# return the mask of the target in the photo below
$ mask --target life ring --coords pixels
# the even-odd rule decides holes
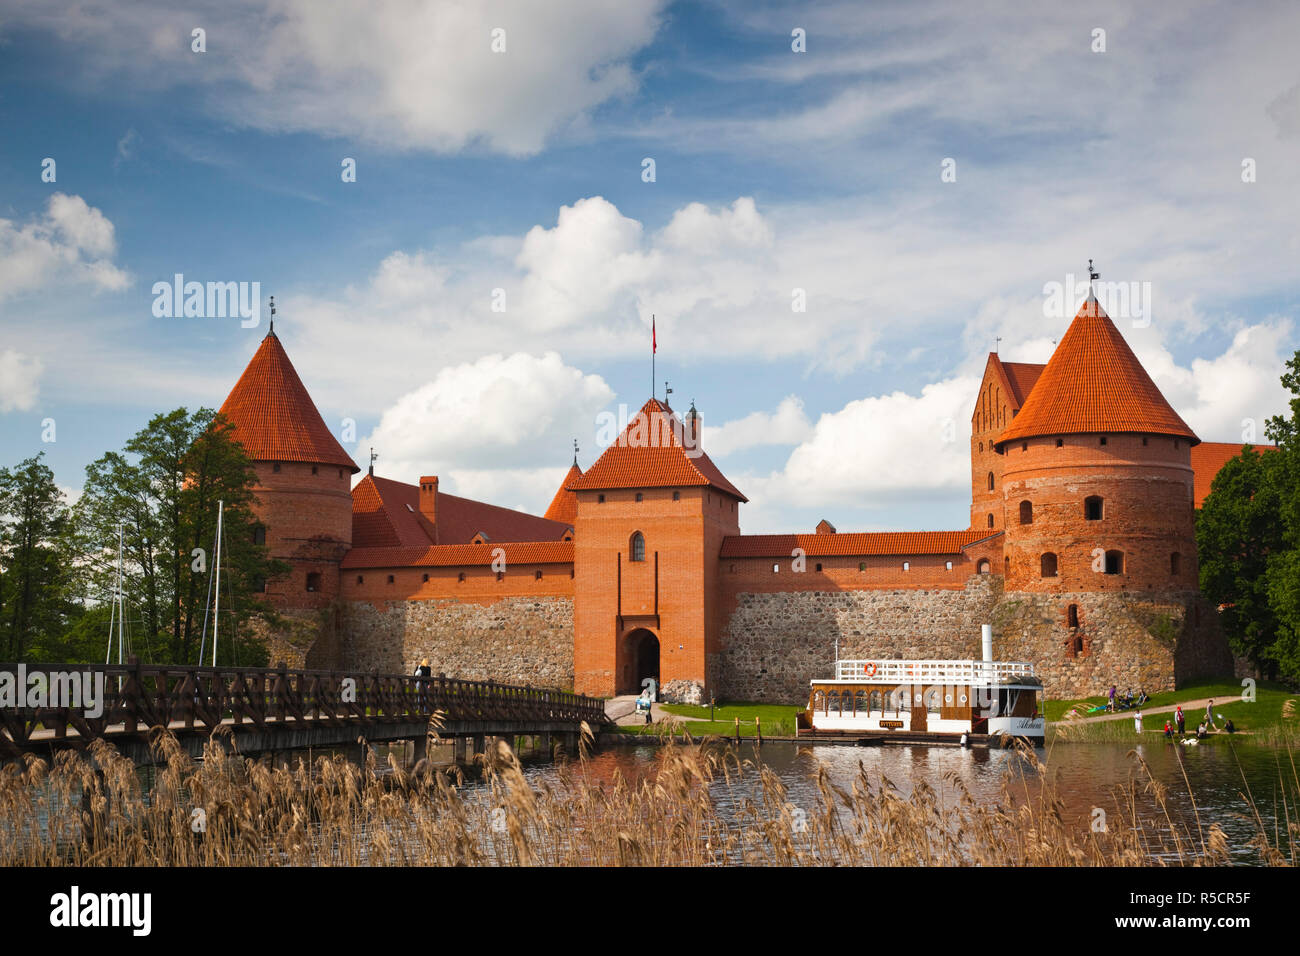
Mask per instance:
[[[873,662],[868,662],[865,668],[866,676],[870,677],[874,677],[877,672],[877,665]]]

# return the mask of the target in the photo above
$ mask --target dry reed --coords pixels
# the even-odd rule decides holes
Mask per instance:
[[[504,742],[481,760],[482,782],[469,786],[460,771],[420,764],[410,771],[390,757],[385,773],[370,750],[363,766],[333,755],[284,770],[238,756],[220,733],[207,742],[202,761],[193,761],[170,734],[157,730],[150,742],[160,763],[147,790],[134,764],[100,741],[87,754],[61,753],[51,763],[33,756],[0,769],[0,865],[48,866],[669,865],[1088,865],[1214,864],[1228,860],[1227,838],[1217,823],[1188,832],[1168,812],[1166,789],[1137,757],[1138,780],[1120,791],[1102,832],[1067,813],[1065,802],[1032,748],[1020,750],[1022,774],[1005,785],[1003,801],[978,803],[955,773],[904,792],[860,763],[856,777],[841,786],[819,765],[813,801],[796,808],[778,774],[717,740],[690,745],[665,740],[652,773],[635,783],[616,771],[610,779],[594,779],[587,757],[593,738],[585,728],[577,760],[559,763],[553,779],[531,785],[517,756]],[[1300,827],[1288,802],[1284,831],[1268,830],[1256,812],[1260,862],[1293,866]],[[1148,795],[1163,816],[1153,826]]]

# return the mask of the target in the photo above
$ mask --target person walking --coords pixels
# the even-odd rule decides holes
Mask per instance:
[[[1180,704],[1176,707],[1175,719],[1179,736],[1185,735],[1185,716]]]
[[[1217,726],[1215,723],[1213,713],[1213,699],[1210,699],[1207,704],[1206,708],[1205,721],[1207,727],[1212,727],[1217,731]]]
[[[421,693],[425,685],[424,681],[432,676],[430,662],[428,658],[424,658],[419,665],[415,668],[414,675],[417,679],[415,685],[417,696]]]

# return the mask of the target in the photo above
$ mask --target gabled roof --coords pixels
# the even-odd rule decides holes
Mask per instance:
[[[510,566],[536,564],[569,564],[573,562],[574,548],[573,541],[550,541],[516,542],[484,545],[462,544],[421,547],[397,547],[353,548],[342,558],[341,569],[421,567],[438,567],[491,565],[498,556],[497,550],[504,551],[508,575]]]
[[[807,556],[947,555],[960,554],[964,547],[989,536],[986,530],[918,532],[868,532],[825,534],[776,534],[727,536],[722,540],[721,558],[763,557],[789,558],[794,548],[801,548]]]
[[[745,502],[747,498],[730,483],[702,449],[692,449],[690,455],[681,442],[683,425],[671,409],[652,398],[641,409],[619,436],[581,477],[565,486],[570,490],[592,490],[681,486],[709,486]]]
[[[353,490],[353,548],[393,547],[424,548],[434,545],[435,539],[439,545],[469,544],[477,534],[482,533],[492,540],[505,542],[558,541],[570,529],[568,524],[442,492],[437,493],[436,511],[437,531],[419,508],[419,486],[367,474]]]
[[[354,473],[360,470],[325,424],[274,332],[266,336],[219,411],[236,427],[235,435],[251,459],[258,461],[292,461],[318,463],[348,467]]]
[[[576,493],[568,488],[571,483],[582,477],[583,472],[575,461],[562,481],[544,515],[549,520],[557,521],[572,525],[576,520],[577,502]]]
[[[1186,438],[1194,444],[1200,440],[1170,406],[1095,298],[1088,298],[1076,316],[1016,416],[997,439],[998,444],[1030,437],[1085,433],[1130,432],[1160,434]]]
[[[1241,443],[1204,442],[1192,448],[1190,461],[1194,474],[1194,508],[1200,508],[1211,490],[1213,481],[1228,461],[1240,454],[1245,446]],[[1277,445],[1253,445],[1256,451],[1277,451]]]
[[[1009,362],[1002,362],[998,360],[1008,380],[1010,387],[1009,395],[1013,400],[1010,407],[1014,410],[1021,408],[1046,366],[1042,364]]]

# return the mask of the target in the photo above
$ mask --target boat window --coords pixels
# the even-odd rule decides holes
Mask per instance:
[[[826,702],[825,692],[819,689],[814,691],[813,698],[813,711],[824,710]]]
[[[879,711],[883,714],[882,693],[878,690],[872,690],[869,695],[868,702],[868,712]]]
[[[869,712],[869,700],[867,691],[860,690],[856,693],[854,702],[855,714],[865,714]]]
[[[840,713],[840,693],[837,691],[832,691],[828,696],[828,714],[838,716]]]

